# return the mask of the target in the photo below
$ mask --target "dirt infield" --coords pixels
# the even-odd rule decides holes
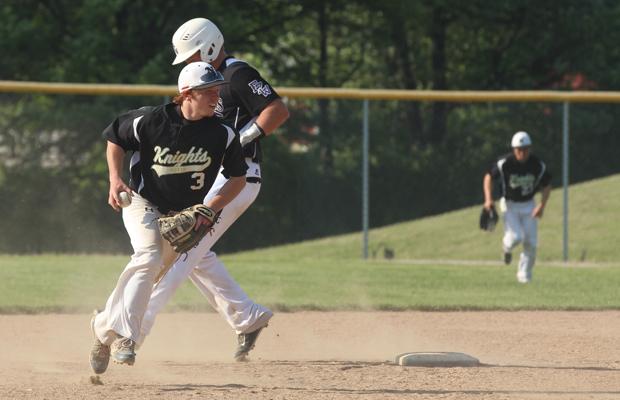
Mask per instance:
[[[91,384],[88,357],[91,341],[87,315],[0,315],[0,399],[197,399],[380,399],[403,398],[430,399],[620,399],[620,312],[609,312],[466,312],[437,313],[415,312],[309,312],[277,314],[262,335],[248,363],[231,362],[236,338],[217,315],[190,313],[165,314],[160,317],[152,334],[139,353],[134,367],[112,365],[101,377],[102,385]],[[483,366],[468,368],[436,368],[402,367],[393,364],[396,354],[416,351],[453,351],[466,353],[479,359]]]

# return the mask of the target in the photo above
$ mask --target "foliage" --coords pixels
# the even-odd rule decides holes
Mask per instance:
[[[12,56],[0,59],[1,79],[61,82],[134,83],[168,84],[174,82],[180,67],[169,65],[173,55],[169,37],[187,19],[204,15],[218,24],[224,33],[226,50],[253,63],[274,86],[485,90],[489,89],[618,90],[620,86],[619,60],[620,4],[607,0],[529,1],[496,2],[491,0],[357,1],[268,0],[260,2],[241,0],[184,1],[182,6],[161,0],[57,0],[53,1],[5,0],[0,8],[0,52]],[[100,132],[118,112],[141,105],[162,103],[162,98],[140,98],[1,94],[0,99],[0,191],[3,231],[25,233],[22,227],[37,224],[41,232],[27,236],[5,235],[0,240],[0,252],[68,251],[76,244],[81,251],[128,251],[121,221],[106,207],[107,175]],[[480,176],[491,161],[504,151],[512,132],[525,129],[533,135],[536,152],[548,163],[556,185],[560,184],[561,158],[561,106],[554,104],[480,104],[397,102],[372,102],[371,107],[371,225],[376,226],[434,214],[480,202]],[[360,158],[361,104],[356,101],[287,99],[292,116],[274,139],[265,140],[264,184],[258,201],[222,240],[217,248],[230,251],[359,230],[361,207]],[[613,105],[571,105],[571,183],[620,172],[613,151],[618,148],[618,113]],[[32,206],[43,204],[50,213],[32,212]],[[305,152],[290,151],[301,146]]]

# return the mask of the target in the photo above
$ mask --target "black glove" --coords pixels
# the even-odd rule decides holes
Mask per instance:
[[[494,206],[491,206],[491,208],[487,209],[483,207],[480,215],[479,226],[481,230],[492,232],[495,228],[499,218]]]

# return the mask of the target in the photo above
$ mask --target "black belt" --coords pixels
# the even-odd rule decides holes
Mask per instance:
[[[246,182],[249,183],[261,183],[261,178],[257,177],[246,177]]]

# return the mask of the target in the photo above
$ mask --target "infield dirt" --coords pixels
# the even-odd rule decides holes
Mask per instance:
[[[278,313],[262,334],[249,362],[237,364],[231,360],[237,343],[234,334],[216,314],[185,313],[163,314],[159,318],[152,334],[138,352],[136,364],[132,367],[111,364],[107,372],[99,377],[102,384],[92,384],[88,356],[91,344],[88,315],[0,315],[0,399],[198,399],[388,399],[399,398],[434,399],[620,399],[620,312],[527,312],[318,312]],[[483,366],[469,368],[435,368],[403,367],[393,364],[396,354],[416,351],[449,351],[462,352],[478,358]]]

